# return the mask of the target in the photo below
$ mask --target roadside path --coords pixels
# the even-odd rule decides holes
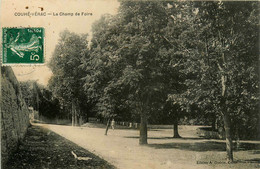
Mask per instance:
[[[35,125],[39,125],[47,128],[53,131],[104,159],[113,165],[120,169],[184,169],[195,168],[199,169],[212,168],[248,168],[258,166],[260,167],[257,163],[250,164],[246,163],[229,165],[225,164],[225,143],[222,141],[201,139],[196,137],[195,128],[191,126],[180,126],[180,134],[186,139],[176,139],[170,138],[172,135],[172,130],[168,129],[158,130],[153,130],[148,132],[148,140],[149,146],[138,146],[138,138],[139,132],[136,130],[109,130],[108,137],[104,135],[104,129],[98,128],[76,127],[58,125],[40,124],[33,124]],[[237,160],[246,158],[251,159],[255,159],[255,154],[248,151],[246,155],[242,152],[237,152],[235,158]],[[212,159],[221,163],[208,165],[208,163],[212,163]]]
[[[99,157],[66,139],[55,133],[45,128],[34,125],[29,127],[26,134],[24,139],[21,142],[16,152],[12,154],[6,164],[3,165],[3,169],[110,169],[114,167]],[[79,157],[84,157],[84,160],[76,160],[72,152]]]

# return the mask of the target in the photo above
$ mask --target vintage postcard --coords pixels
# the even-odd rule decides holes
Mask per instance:
[[[260,141],[259,60],[259,1],[202,1],[92,0],[1,0],[0,21],[1,63],[1,168],[6,169],[83,169],[87,168],[100,169],[225,169],[260,168]]]

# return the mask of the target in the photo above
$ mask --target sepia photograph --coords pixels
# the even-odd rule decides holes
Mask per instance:
[[[259,23],[260,1],[189,1],[177,0],[171,1],[157,0],[0,0],[1,79],[0,83],[1,119],[1,169],[228,169],[247,169],[260,168],[260,90]]]

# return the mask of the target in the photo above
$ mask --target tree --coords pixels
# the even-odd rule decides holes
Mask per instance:
[[[27,81],[25,82],[20,82],[21,90],[23,97],[27,105],[27,106],[32,107],[33,107],[34,103],[33,96],[33,81]]]
[[[88,43],[87,39],[87,35],[79,35],[70,32],[66,30],[60,34],[60,38],[58,44],[55,49],[54,53],[49,65],[53,73],[53,75],[49,82],[49,87],[54,94],[59,99],[61,103],[67,110],[72,116],[72,125],[78,125],[79,121],[79,117],[82,112],[89,113],[82,108],[89,103],[84,101],[84,93],[80,91],[82,91],[83,81],[80,79],[84,76],[84,71],[78,67],[82,64],[82,60],[88,58],[88,49],[87,47]]]
[[[195,104],[204,109],[213,109],[216,116],[222,115],[226,136],[227,162],[233,162],[232,143],[232,126],[236,120],[238,115],[245,117],[252,110],[254,113],[259,101],[258,90],[258,83],[259,77],[258,72],[258,39],[259,35],[257,18],[258,12],[257,2],[197,2],[192,5],[194,10],[192,12],[193,16],[188,29],[182,32],[178,39],[181,39],[179,50],[183,53],[182,70],[186,77],[185,85],[188,87],[186,91],[178,96],[172,94],[170,98],[178,100],[184,106]]]
[[[86,70],[86,73],[83,79],[84,83],[84,88],[85,94],[94,106],[92,107],[92,111],[95,111],[99,115],[103,117],[108,121],[106,130],[105,134],[107,135],[109,124],[110,118],[115,117],[116,115],[116,111],[121,104],[116,102],[116,98],[119,98],[120,94],[120,91],[114,83],[117,76],[118,68],[118,64],[115,58],[113,58],[115,45],[111,41],[111,37],[113,33],[117,31],[116,22],[115,18],[110,15],[103,15],[101,19],[94,23],[92,27],[93,32],[93,36],[90,47],[90,57],[84,61],[81,65],[82,69]]]
[[[126,2],[121,4],[121,9],[119,14],[122,18],[122,22],[125,26],[125,30],[123,33],[126,37],[121,48],[122,55],[127,61],[128,65],[125,69],[122,77],[125,83],[130,85],[136,108],[140,114],[141,118],[140,137],[139,144],[147,144],[147,120],[154,112],[162,111],[161,107],[166,105],[167,96],[170,90],[176,90],[176,88],[169,87],[169,84],[177,84],[178,73],[173,71],[171,68],[169,57],[164,53],[165,49],[168,49],[170,45],[167,41],[167,39],[162,36],[171,16],[167,14],[168,3],[164,2]],[[135,82],[132,86],[131,83]]]
[[[58,118],[62,118],[65,116],[64,115],[60,110],[60,105],[58,99],[54,97],[51,91],[49,90],[44,86],[37,83],[37,81],[28,81],[24,82],[20,82],[22,94],[24,99],[25,99],[27,105],[34,108],[34,110],[38,111],[40,116],[42,116],[46,117],[50,119]]]
[[[163,59],[161,63],[162,63],[163,73],[164,74],[165,96],[168,97],[168,95],[179,94],[183,93],[187,87],[183,82],[186,77],[184,73],[180,71],[184,67],[179,63],[183,62],[183,55],[187,54],[187,50],[178,50],[183,48],[180,37],[184,30],[188,28],[193,17],[192,14],[191,2],[166,2],[165,7],[166,14],[167,18],[167,25],[163,29],[160,37],[164,42],[160,49],[160,55]],[[172,97],[167,99],[166,100],[165,105],[166,113],[163,114],[169,114],[171,119],[173,119],[173,138],[179,138],[180,136],[178,132],[178,119],[188,114],[180,108],[180,103],[176,102]]]
[[[91,66],[87,69],[92,71],[87,75],[85,85],[89,94],[93,91],[93,95],[100,93],[92,98],[98,96],[99,107],[108,106],[103,110],[106,114],[110,114],[121,109],[132,109],[133,114],[138,112],[141,118],[140,137],[139,144],[147,144],[147,120],[152,111],[156,111],[158,104],[158,98],[166,102],[167,96],[157,97],[166,94],[162,92],[165,85],[159,79],[164,78],[165,72],[161,67],[163,59],[160,58],[159,51],[164,42],[160,36],[162,28],[166,26],[167,21],[165,13],[165,8],[163,4],[154,2],[122,2],[119,14],[114,17],[110,16],[101,18],[100,22],[96,23],[96,28],[93,33],[92,50],[92,58],[86,65]]]
[[[99,111],[106,115],[115,114],[115,111],[130,109],[132,114],[139,113],[141,118],[140,137],[139,144],[147,144],[147,123],[148,119],[152,119],[154,114],[164,111],[162,107],[167,105],[167,94],[174,92],[180,92],[182,89],[178,82],[182,79],[179,75],[178,69],[172,69],[177,64],[171,59],[179,55],[171,56],[171,53],[167,53],[169,48],[173,46],[166,37],[164,30],[167,27],[168,21],[173,18],[168,10],[169,3],[163,2],[123,2],[120,7],[119,14],[113,17],[108,15],[101,18],[93,27],[93,38],[91,46],[91,57],[85,65],[86,69],[90,70],[85,78],[85,88],[89,96],[96,101]],[[173,119],[177,119],[180,112],[171,111]],[[176,137],[179,137],[176,126],[178,121],[174,120],[176,133]]]

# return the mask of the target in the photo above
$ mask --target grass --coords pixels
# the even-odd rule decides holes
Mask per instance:
[[[43,168],[58,169],[58,168],[63,169],[91,168],[95,169],[98,168],[102,169],[115,168],[104,160],[86,150],[82,148],[62,137],[54,133],[47,129],[37,126],[32,126],[28,128],[28,131],[24,139],[19,146],[18,150],[12,154],[7,163],[2,168],[9,169],[39,169]],[[84,157],[90,157],[92,160],[76,160],[71,152],[72,150],[77,156]]]

